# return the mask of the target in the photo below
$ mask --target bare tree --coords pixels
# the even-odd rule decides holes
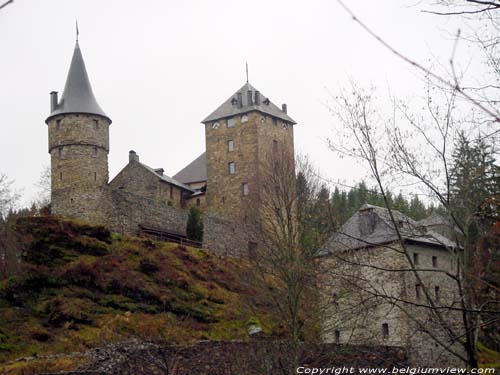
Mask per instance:
[[[12,274],[16,272],[18,264],[16,236],[8,220],[8,215],[16,206],[19,199],[19,193],[13,190],[12,186],[13,182],[9,180],[7,176],[3,174],[0,174],[0,277],[4,277]]]
[[[336,256],[340,260],[349,265],[348,270],[353,273],[346,280],[363,293],[363,298],[357,300],[356,304],[367,305],[367,299],[379,304],[381,300],[402,312],[431,340],[451,354],[473,367],[477,367],[477,358],[475,340],[478,327],[494,323],[480,319],[480,314],[486,310],[496,314],[499,307],[490,305],[484,310],[478,306],[472,296],[468,265],[465,260],[471,257],[463,254],[458,238],[452,246],[436,235],[434,240],[448,250],[453,260],[454,269],[438,270],[447,285],[452,284],[456,295],[445,306],[437,301],[439,291],[428,284],[433,278],[424,270],[416,266],[405,232],[410,231],[412,236],[424,236],[415,223],[402,223],[398,213],[393,210],[387,197],[388,186],[397,182],[425,188],[431,198],[438,201],[448,210],[452,222],[465,237],[467,232],[460,227],[451,205],[451,181],[449,159],[451,141],[457,130],[453,120],[454,96],[450,96],[445,110],[438,110],[429,104],[429,111],[433,121],[431,129],[409,114],[406,108],[398,108],[397,102],[392,116],[386,119],[374,103],[373,90],[361,90],[353,86],[349,94],[343,93],[336,97],[336,104],[332,109],[345,132],[344,142],[330,141],[330,147],[337,152],[357,158],[367,165],[372,176],[378,186],[379,193],[383,197],[387,211],[387,219],[394,234],[393,245],[383,246],[406,260],[406,265],[400,264],[390,267],[386,264],[374,263],[357,258]],[[393,290],[387,291],[370,278],[364,278],[355,267],[391,274],[395,272],[408,273],[417,286],[421,302],[404,297],[404,293],[395,294]],[[455,349],[458,342],[463,347],[465,355]],[[404,128],[398,121],[406,120],[410,125]],[[401,118],[394,115],[399,111]]]

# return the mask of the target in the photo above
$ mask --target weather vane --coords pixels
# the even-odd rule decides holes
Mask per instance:
[[[248,84],[249,80],[248,65],[248,64],[246,61],[246,81]]]
[[[76,42],[78,42],[79,36],[78,22],[76,19]]]

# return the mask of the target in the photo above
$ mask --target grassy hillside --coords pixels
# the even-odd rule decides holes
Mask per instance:
[[[221,259],[202,250],[148,240],[111,234],[106,228],[48,217],[19,219],[17,228],[22,244],[24,262],[21,275],[0,281],[0,362],[6,363],[21,356],[33,356],[80,351],[106,342],[121,341],[134,337],[149,340],[164,340],[181,343],[202,339],[246,339],[249,322],[258,319],[265,328],[272,330],[269,308],[256,291],[241,280],[250,270],[240,261]],[[72,360],[61,359],[49,361],[38,361],[38,366],[53,370],[72,368]],[[0,368],[0,373],[19,373],[21,367],[37,366],[37,360],[29,364],[22,362],[11,363]]]

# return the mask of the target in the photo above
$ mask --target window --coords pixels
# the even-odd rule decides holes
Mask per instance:
[[[433,256],[432,259],[432,264],[434,268],[437,268],[438,266],[438,260],[437,256]]]
[[[99,129],[99,123],[97,119],[94,119],[94,129],[97,130]]]
[[[382,326],[382,332],[383,338],[387,339],[389,336],[389,327],[387,323],[383,323]]]
[[[249,190],[248,183],[243,183],[242,186],[242,192],[244,196],[245,194],[245,196],[249,194]]]
[[[420,284],[416,284],[415,288],[415,292],[416,300],[419,301],[421,300],[421,286]]]
[[[419,263],[419,255],[418,253],[414,253],[413,256],[413,261],[414,265],[418,265]]]
[[[235,122],[234,118],[229,118],[226,120],[226,124],[227,128],[231,128],[235,126]]]
[[[228,140],[227,143],[228,148],[228,152],[232,152],[234,149],[234,141],[232,140]]]
[[[59,178],[60,176],[60,181],[62,181],[62,172],[60,172]]]
[[[261,118],[261,123],[265,123],[266,122],[266,118],[267,117],[263,116]]]
[[[197,198],[196,201],[196,206],[200,206],[201,202],[199,198]]]
[[[332,304],[336,306],[338,305],[338,297],[337,293],[332,293]]]
[[[219,127],[219,123],[218,122],[214,122],[212,125],[213,130],[214,129],[218,129]]]
[[[225,203],[225,197],[224,195],[221,199],[222,203]]]
[[[57,121],[56,119],[56,129],[59,130],[60,130],[61,120],[62,119],[58,119]]]
[[[241,122],[243,123],[248,122],[248,116],[245,114],[241,116]]]
[[[97,174],[98,173],[94,172],[94,181],[98,180],[97,179]]]
[[[58,154],[60,158],[62,157],[63,149],[63,147],[59,147],[58,150]]]
[[[234,162],[230,162],[228,165],[229,169],[229,174],[235,174],[235,164]]]
[[[272,148],[273,152],[277,152],[278,148],[278,142],[277,140],[273,140],[273,143]]]
[[[272,122],[274,126],[277,126],[278,122],[276,117],[275,119],[273,116]]]
[[[340,332],[339,330],[335,330],[334,333],[334,335],[335,343],[338,344],[340,343]]]
[[[440,301],[440,288],[439,286],[435,286],[435,301],[438,302]]]

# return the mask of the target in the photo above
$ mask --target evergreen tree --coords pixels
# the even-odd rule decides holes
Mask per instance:
[[[201,212],[196,206],[192,206],[189,211],[189,215],[188,217],[186,231],[188,239],[194,241],[203,242],[203,222],[201,216]]]

